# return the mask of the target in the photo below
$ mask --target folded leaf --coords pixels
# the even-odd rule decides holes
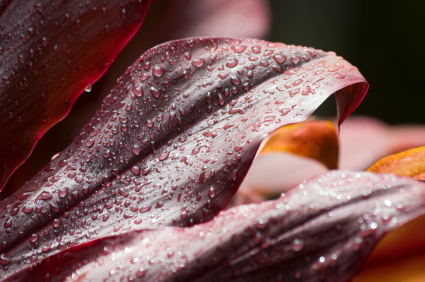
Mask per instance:
[[[270,138],[262,149],[260,153],[277,152],[287,152],[314,159],[322,163],[330,169],[336,169],[338,166],[338,137],[336,131],[332,122],[326,121],[309,121],[301,123],[289,125],[281,128],[272,134]]]
[[[380,160],[366,170],[377,173],[392,173],[398,175],[407,176],[415,178],[421,180],[425,180],[425,146],[409,150],[396,154],[388,156]]]
[[[254,40],[219,38],[195,38],[166,43],[148,51],[134,63],[118,81],[117,85],[105,99],[101,107],[71,145],[62,152],[19,191],[0,203],[0,213],[5,215],[0,221],[0,232],[4,262],[12,272],[30,265],[34,257],[45,257],[64,249],[96,239],[133,230],[169,225],[186,226],[209,220],[227,205],[245,176],[261,142],[267,134],[286,124],[303,121],[331,94],[355,96],[351,100],[356,106],[365,95],[367,84],[356,68],[334,54],[307,48]],[[351,106],[342,104],[341,109],[353,110]],[[355,84],[348,93],[344,87]],[[342,118],[350,112],[342,112]]]
[[[41,278],[48,274],[50,279],[60,281],[67,279],[90,281],[130,281],[142,278],[147,281],[350,281],[377,242],[388,232],[425,212],[425,185],[416,181],[391,175],[378,175],[362,172],[334,171],[306,181],[277,200],[237,207],[222,213],[211,221],[189,228],[168,227],[125,234],[100,240],[87,245],[74,248],[44,260],[32,270],[28,269],[10,277],[10,281]]]
[[[0,112],[0,161],[2,168],[0,179],[0,190],[11,174],[28,157],[39,138],[51,127],[67,114],[75,100],[85,88],[99,78],[133,35],[141,24],[149,6],[150,0],[75,1],[51,0],[30,1],[24,0],[5,1],[0,7],[0,26],[2,37],[0,45],[0,71],[1,75],[0,86],[0,104],[2,108]]]

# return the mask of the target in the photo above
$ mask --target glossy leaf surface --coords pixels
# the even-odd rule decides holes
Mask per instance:
[[[357,272],[362,263],[378,241],[388,232],[425,212],[425,185],[419,182],[390,175],[378,175],[362,172],[334,171],[307,181],[291,190],[284,196],[276,200],[238,207],[221,213],[211,221],[189,228],[170,227],[129,233],[96,241],[87,246],[78,247],[49,258],[33,269],[24,271],[15,276],[19,280],[31,277],[45,277],[47,273],[52,280],[61,280],[67,277],[87,281],[129,281],[140,279],[144,281],[337,281],[341,282],[350,281]]]
[[[330,169],[337,169],[338,165],[338,137],[336,131],[332,122],[326,121],[307,121],[302,123],[289,125],[281,128],[272,134],[265,145],[261,150],[260,154],[272,152],[286,152],[314,159],[322,163]]]
[[[286,124],[303,121],[331,94],[355,96],[351,101],[357,105],[365,95],[367,84],[356,68],[333,54],[306,48],[254,40],[210,38],[196,38],[166,43],[149,50],[127,70],[90,122],[72,144],[62,152],[19,191],[1,203],[0,213],[6,216],[0,218],[3,264],[11,271],[22,268],[31,263],[34,257],[47,256],[64,249],[99,238],[138,229],[170,225],[186,226],[209,220],[227,205],[245,176],[261,142],[267,134]],[[348,105],[342,105],[346,109],[353,109]],[[346,116],[350,112],[343,112],[340,116]]]
[[[51,127],[66,115],[77,97],[103,74],[117,55],[140,26],[147,11],[150,0],[76,1],[48,0],[35,1],[16,0],[5,2],[0,8],[2,12],[0,19],[0,54],[2,63],[0,67],[0,162],[2,169],[0,177],[0,188],[4,186],[11,173],[28,157],[38,139]]]
[[[425,146],[423,147],[419,147],[386,157],[380,160],[371,166],[367,171],[378,173],[392,173],[398,175],[407,176],[415,178],[421,180],[425,180]]]

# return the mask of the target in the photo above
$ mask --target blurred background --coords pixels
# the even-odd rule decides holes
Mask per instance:
[[[349,1],[331,0],[322,1],[310,0],[154,0],[140,30],[124,49],[104,76],[93,85],[91,92],[83,93],[77,100],[69,115],[44,135],[37,144],[31,157],[12,176],[4,190],[9,193],[17,189],[50,161],[51,157],[65,148],[89,120],[126,68],[149,48],[166,41],[180,38],[196,36],[226,36],[258,38],[290,44],[308,46],[327,51],[334,51],[359,68],[370,84],[369,93],[354,114],[376,117],[390,124],[425,124],[425,116],[423,108],[425,104],[422,81],[425,77],[423,48],[425,39],[425,1],[385,1],[353,0]],[[334,99],[329,99],[315,114],[323,116],[334,116],[336,112]]]

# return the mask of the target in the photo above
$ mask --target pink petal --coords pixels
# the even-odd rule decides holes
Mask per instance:
[[[268,33],[271,23],[271,17],[270,4],[265,0],[196,0],[189,3],[183,13],[182,17],[183,21],[179,23],[181,28],[177,28],[174,32],[176,37],[201,36],[245,37],[250,38],[262,38]]]
[[[415,147],[425,145],[425,126],[415,125],[407,125],[389,126],[376,119],[368,117],[352,117],[347,120],[341,128],[340,135],[340,169],[347,169],[364,170],[381,158],[391,154]]]
[[[253,162],[251,167],[247,175],[244,180],[240,189],[245,190],[253,190],[258,193],[264,195],[272,195],[281,193],[286,191],[291,187],[301,182],[305,179],[324,173],[328,170],[324,165],[311,159],[290,154],[278,153],[272,153],[274,154],[261,155],[257,156]]]

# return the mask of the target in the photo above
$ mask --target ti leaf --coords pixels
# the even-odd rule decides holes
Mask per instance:
[[[225,207],[235,193],[247,172],[263,138],[281,126],[305,120],[327,97],[336,91],[340,122],[361,102],[367,90],[367,84],[356,68],[334,54],[307,48],[255,40],[223,38],[193,38],[165,43],[148,51],[130,66],[92,119],[70,145],[15,194],[1,202],[0,213],[2,256],[0,263],[6,267],[9,273],[28,267],[38,258],[49,256],[62,250],[97,239],[130,231],[169,225],[186,226],[207,221]]]
[[[26,160],[39,138],[51,127],[66,116],[77,97],[82,93],[85,88],[95,82],[107,69],[111,63],[140,26],[146,13],[151,0],[66,1],[62,0],[42,0],[38,1],[16,0],[0,2],[0,108],[0,162],[2,169],[0,176],[0,190],[16,168]]]
[[[416,181],[391,175],[376,175],[371,173],[344,171],[333,171],[309,180],[291,190],[284,196],[276,200],[234,208],[221,213],[211,221],[188,228],[169,227],[136,231],[103,239],[65,251],[43,261],[32,269],[26,269],[5,281],[12,281],[48,277],[54,281],[63,281],[68,278],[80,281],[131,281],[140,279],[144,281],[310,281],[350,282],[370,252],[384,235],[405,223],[425,213],[425,185]]]

